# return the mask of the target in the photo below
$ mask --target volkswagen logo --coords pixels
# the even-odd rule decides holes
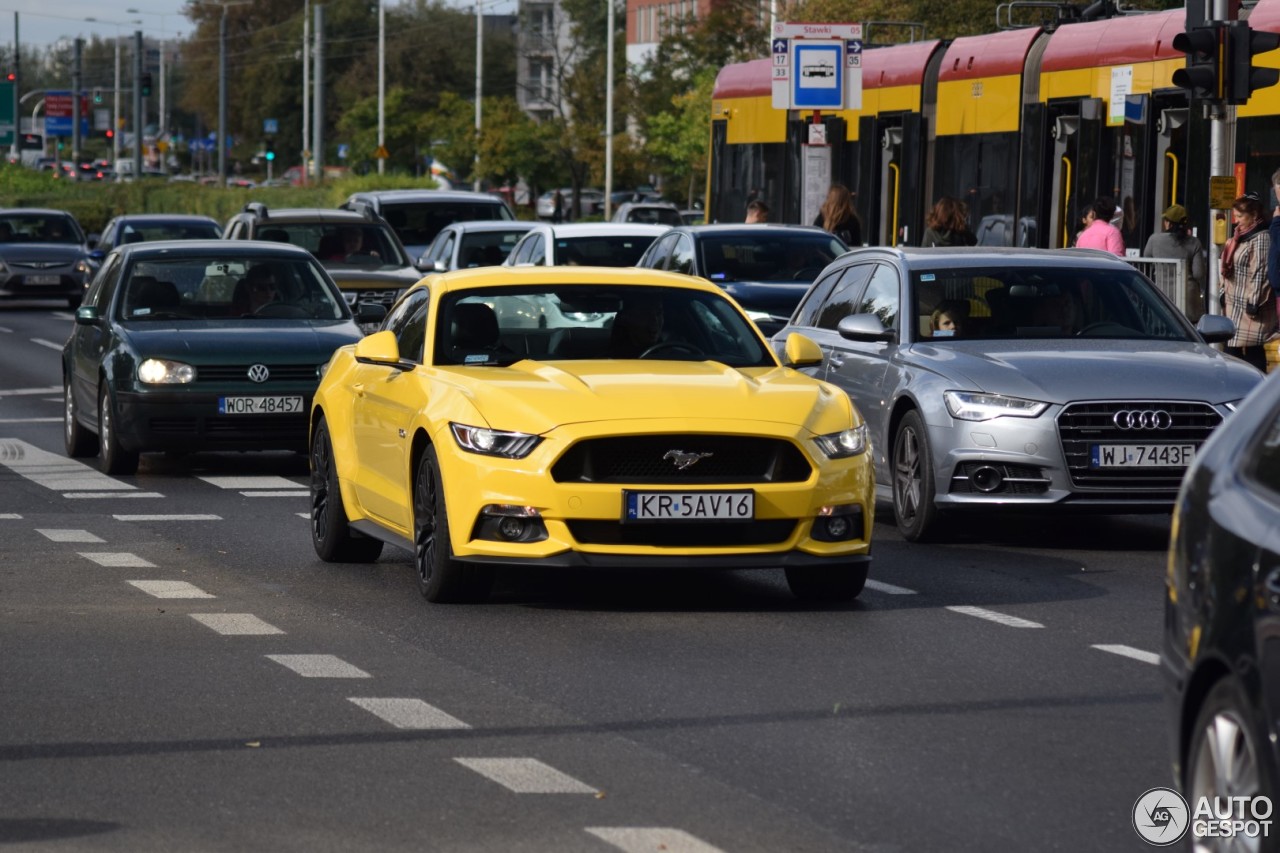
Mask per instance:
[[[259,363],[250,366],[247,372],[248,378],[255,383],[262,383],[267,381],[270,376],[270,372],[267,366]]]
[[[1115,413],[1112,421],[1119,430],[1168,430],[1173,424],[1172,417],[1168,412],[1161,410],[1122,410]]]
[[[689,452],[673,449],[666,452],[663,457],[663,460],[670,460],[678,470],[682,471],[687,469],[703,459],[714,455],[710,452]]]

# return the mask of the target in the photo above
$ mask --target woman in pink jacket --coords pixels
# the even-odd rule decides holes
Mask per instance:
[[[1075,247],[1103,250],[1121,257],[1125,256],[1125,247],[1122,235],[1119,229],[1109,222],[1115,210],[1115,205],[1110,199],[1100,198],[1093,202],[1086,211],[1084,218],[1085,227],[1077,236]]]

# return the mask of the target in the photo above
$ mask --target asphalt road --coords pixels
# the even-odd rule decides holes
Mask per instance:
[[[417,595],[408,553],[389,548],[375,565],[328,565],[316,559],[308,539],[306,459],[288,453],[145,456],[137,477],[108,478],[62,453],[59,349],[70,328],[71,313],[50,305],[4,306],[0,322],[0,849],[41,851],[711,851],[1142,850],[1129,813],[1144,790],[1171,783],[1157,665],[1168,517],[986,518],[943,545],[908,545],[885,517],[876,529],[870,588],[851,606],[811,607],[795,602],[778,572],[702,574],[529,572],[502,575],[493,599],[484,605],[430,606]]]

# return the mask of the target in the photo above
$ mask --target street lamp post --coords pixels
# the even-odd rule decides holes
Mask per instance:
[[[207,4],[222,6],[219,31],[219,96],[217,142],[218,150],[218,184],[223,187],[226,183],[226,135],[227,113],[227,76],[226,57],[227,11],[230,6],[249,5],[253,0],[201,0]]]
[[[90,17],[85,19],[87,22],[104,24],[116,27],[116,33],[114,49],[114,74],[112,128],[112,168],[114,169],[120,156],[121,80],[121,26],[139,25],[143,22],[139,19],[134,19],[122,22],[110,21]]]
[[[129,8],[125,11],[130,14],[143,14],[156,16],[160,18],[160,30],[161,34],[158,71],[159,79],[158,130],[157,137],[162,138],[166,136],[168,131],[168,123],[166,71],[167,30],[166,25],[167,13],[157,12],[135,8]]]
[[[378,127],[377,131],[378,145],[378,174],[384,174],[386,157],[382,156],[385,145],[385,6],[384,0],[379,0],[378,8],[379,20],[378,53]]]

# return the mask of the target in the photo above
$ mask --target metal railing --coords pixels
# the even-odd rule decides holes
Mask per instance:
[[[1189,277],[1189,261],[1185,259],[1170,259],[1141,257],[1135,258],[1131,257],[1124,259],[1140,272],[1147,276],[1185,314],[1192,319],[1198,319],[1198,315],[1204,311],[1203,300],[1198,291],[1198,287]]]

